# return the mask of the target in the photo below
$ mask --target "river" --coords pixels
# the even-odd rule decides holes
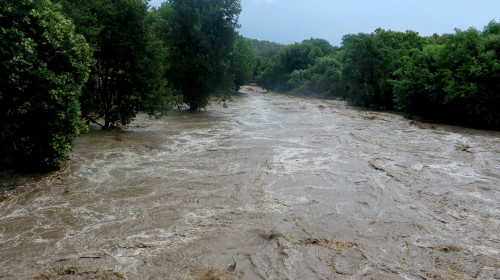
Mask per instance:
[[[215,101],[206,111],[196,112],[177,110],[158,120],[141,115],[126,128],[109,131],[93,130],[77,139],[69,163],[61,171],[43,176],[2,174],[3,199],[0,203],[0,279],[500,279],[500,133],[412,121],[394,113],[363,110],[350,107],[341,101],[311,99],[280,95],[247,85],[225,107]]]

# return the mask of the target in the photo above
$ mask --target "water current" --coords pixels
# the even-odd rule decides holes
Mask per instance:
[[[283,96],[248,85],[225,106],[215,101],[206,111],[196,112],[177,110],[158,120],[141,115],[127,127],[110,131],[93,130],[77,139],[69,163],[61,171],[42,176],[1,173],[0,230],[0,279],[500,279],[500,133],[412,121],[393,113],[362,110],[346,106],[345,102]]]

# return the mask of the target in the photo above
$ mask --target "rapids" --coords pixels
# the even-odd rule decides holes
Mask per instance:
[[[24,176],[2,173],[0,188],[4,195],[0,205],[0,279],[412,279],[500,279],[500,133],[412,121],[393,113],[362,110],[346,106],[345,102],[284,96],[246,85],[225,107],[215,101],[207,110],[195,113],[177,110],[158,120],[141,115],[128,127],[111,131],[93,130],[77,139],[69,163],[61,171],[44,176]]]

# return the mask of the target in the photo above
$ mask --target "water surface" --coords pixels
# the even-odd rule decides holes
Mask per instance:
[[[173,111],[159,121],[141,115],[126,129],[110,131],[94,130],[78,138],[69,164],[61,171],[42,178],[2,174],[3,200],[0,204],[0,279],[94,279],[236,279],[499,279],[500,273],[500,133],[410,121],[396,114],[360,110],[348,107],[343,102],[289,97],[264,91],[257,87],[245,87],[226,108],[216,102],[204,112]],[[236,271],[227,271],[234,258]]]

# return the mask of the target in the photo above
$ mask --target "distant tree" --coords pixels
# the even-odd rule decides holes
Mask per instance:
[[[393,72],[397,70],[401,64],[401,58],[405,55],[409,53],[412,48],[420,48],[426,43],[417,33],[412,31],[402,32],[386,31],[378,28],[373,34],[350,34],[343,37],[342,44],[345,54],[342,61],[343,67],[342,77],[347,86],[347,97],[351,104],[356,105],[389,108],[394,107],[393,98],[393,88],[391,82],[394,77]]]
[[[341,73],[342,75],[341,60],[341,53],[338,54],[317,58],[315,64],[306,69],[296,70],[290,75],[289,83],[293,88],[292,92],[307,95],[314,93],[323,95],[326,97],[340,97],[344,98],[345,90],[345,86],[342,82]]]
[[[240,0],[170,0],[162,5],[159,11],[165,22],[164,34],[160,37],[164,40],[168,49],[168,58],[170,65],[168,72],[168,77],[175,89],[182,93],[184,102],[193,110],[201,109],[208,105],[208,100],[211,95],[222,97],[228,96],[234,83],[230,70],[231,58],[234,50],[235,30],[238,26],[238,16],[241,11]]]
[[[235,40],[234,49],[232,53],[231,60],[230,72],[234,77],[234,90],[237,91],[243,85],[249,82],[253,75],[254,70],[257,62],[257,58],[251,47],[250,43],[242,37],[243,36],[238,35]]]
[[[269,58],[276,54],[279,51],[285,47],[285,45],[273,42],[263,40],[249,39],[244,39],[249,42],[255,54],[260,57]]]
[[[317,57],[323,57],[328,56],[334,52],[338,50],[338,47],[333,47],[327,40],[318,38],[310,38],[310,39],[302,41],[303,44],[307,44],[311,43],[314,48],[314,55]]]
[[[285,47],[285,45],[273,42],[262,40],[251,39],[245,38],[245,39],[251,46],[253,51],[256,56],[255,64],[252,71],[252,81],[257,81],[257,77],[261,75],[261,74],[266,68],[271,57],[275,55],[278,52]]]
[[[318,57],[326,56],[333,52],[334,48],[326,41],[321,39],[312,39],[308,40],[305,40],[300,43],[296,43],[285,47],[270,59],[264,69],[260,74],[258,78],[259,84],[260,82],[264,88],[285,92],[289,91],[294,88],[288,82],[293,71],[297,70],[306,69],[313,65]]]
[[[7,160],[26,167],[49,168],[59,168],[66,159],[72,148],[73,139],[80,133],[80,107],[78,101],[83,86],[88,77],[89,69],[93,64],[90,48],[83,37],[76,34],[73,24],[60,13],[59,8],[48,0],[15,0],[17,1],[0,1],[0,148],[1,160]]]

